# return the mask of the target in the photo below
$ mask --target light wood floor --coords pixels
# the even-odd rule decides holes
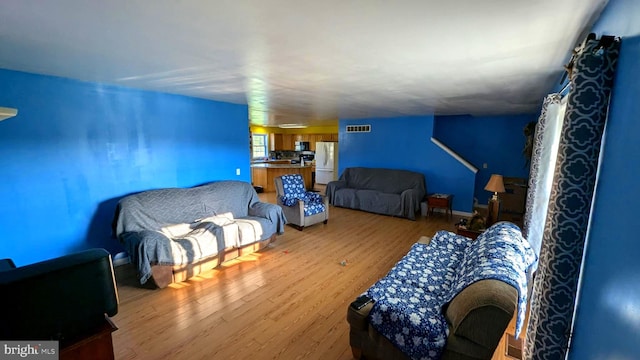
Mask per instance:
[[[439,229],[453,230],[457,217],[451,220],[438,216],[413,221],[346,209],[330,207],[330,222],[309,227],[301,232],[287,226],[285,234],[277,237],[276,242],[261,252],[245,256],[183,283],[173,284],[161,290],[138,286],[133,266],[125,265],[115,268],[120,301],[119,313],[112,319],[120,329],[112,334],[116,359],[351,359],[346,318],[347,305],[358,295],[387,273],[421,235],[431,236]],[[273,193],[260,195],[264,201],[275,202]]]

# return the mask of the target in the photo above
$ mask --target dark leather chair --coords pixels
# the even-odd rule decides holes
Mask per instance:
[[[10,259],[0,260],[0,317],[2,324],[0,328],[0,340],[58,340],[61,348],[98,331],[105,325],[105,316],[115,316],[118,311],[118,297],[110,254],[105,249],[92,249],[16,268]]]

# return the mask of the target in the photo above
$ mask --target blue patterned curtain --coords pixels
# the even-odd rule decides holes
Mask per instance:
[[[595,183],[602,137],[607,116],[609,100],[620,46],[619,39],[607,36],[597,40],[592,33],[583,44],[577,48],[568,67],[571,87],[559,145],[553,184],[549,202],[538,269],[535,279],[525,346],[525,359],[556,360],[565,359],[569,344],[578,282]]]

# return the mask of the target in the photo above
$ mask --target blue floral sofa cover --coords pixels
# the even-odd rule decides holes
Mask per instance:
[[[497,280],[517,289],[517,308],[516,337],[520,331],[525,317],[527,298],[527,270],[536,260],[536,255],[522,236],[519,228],[512,223],[500,222],[489,228],[474,241],[447,231],[438,231],[428,244],[415,243],[406,256],[395,265],[386,276],[377,282],[364,293],[374,300],[367,319],[371,327],[409,359],[441,359],[451,338],[452,322],[448,317],[463,318],[466,314],[448,314],[447,308],[454,298],[475,283],[490,279]],[[498,335],[495,346],[505,328],[495,331]],[[491,350],[479,358],[485,358],[493,354]],[[476,328],[473,332],[482,333],[482,328]],[[467,358],[476,358],[473,354],[466,354]],[[367,354],[367,358],[378,358],[374,355]],[[354,327],[352,322],[352,337]]]
[[[315,192],[307,191],[304,185],[303,177],[299,174],[288,174],[274,178],[277,195],[277,203],[282,209],[288,224],[295,227],[299,230],[303,230],[305,226],[308,226],[322,222],[327,224],[329,216],[329,208],[328,199],[324,196]]]
[[[283,190],[283,195],[281,195],[279,200],[286,206],[292,206],[297,205],[299,200],[304,202],[304,216],[311,216],[323,212],[326,208],[323,201],[323,198],[320,194],[306,190],[302,176],[298,174],[281,175]]]

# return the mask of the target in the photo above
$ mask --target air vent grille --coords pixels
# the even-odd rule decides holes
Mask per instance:
[[[371,132],[371,125],[347,125],[346,128],[346,132],[349,133],[356,133]]]

